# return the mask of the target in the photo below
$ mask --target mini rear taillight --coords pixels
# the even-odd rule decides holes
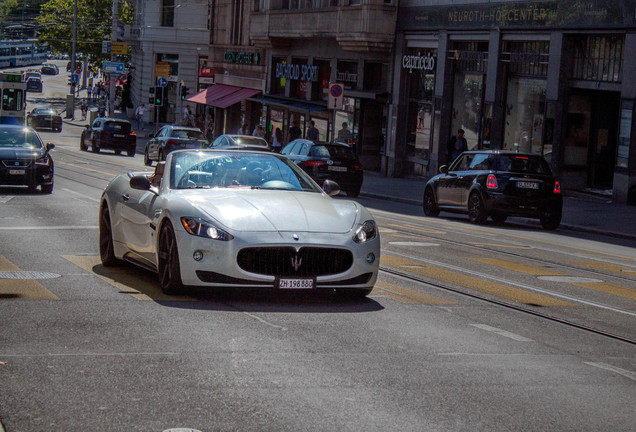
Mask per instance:
[[[351,166],[354,171],[363,171],[363,165],[360,163],[355,163]]]
[[[324,165],[324,162],[319,160],[308,160],[304,162],[305,166],[316,167]]]
[[[496,179],[495,175],[491,174],[489,174],[487,178],[487,188],[490,189],[497,189],[498,187],[497,179]]]
[[[559,181],[555,181],[553,192],[555,194],[560,194],[561,192],[561,187]]]

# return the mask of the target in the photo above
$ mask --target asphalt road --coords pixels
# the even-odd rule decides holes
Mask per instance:
[[[30,194],[22,190],[0,188],[0,422],[6,431],[164,431],[176,427],[203,431],[547,431],[632,431],[636,429],[636,345],[636,259],[634,245],[618,245],[610,239],[588,240],[537,230],[494,226],[476,227],[461,220],[423,218],[407,204],[360,198],[374,213],[382,230],[382,271],[377,285],[367,300],[352,301],[321,295],[189,290],[181,297],[169,297],[160,293],[155,274],[129,266],[107,270],[99,264],[97,223],[99,196],[108,181],[121,172],[144,169],[142,158],[80,152],[78,139],[81,128],[65,125],[62,133],[42,132],[44,139],[55,143],[56,180],[53,195]],[[45,93],[32,104],[57,100],[64,88],[45,79]]]

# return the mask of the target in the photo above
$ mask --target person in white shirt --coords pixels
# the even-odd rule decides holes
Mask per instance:
[[[137,125],[139,130],[143,128],[143,116],[146,110],[145,104],[142,103],[136,110],[135,114],[137,122]]]

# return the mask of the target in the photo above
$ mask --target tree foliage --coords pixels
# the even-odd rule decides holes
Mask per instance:
[[[112,24],[112,0],[77,0],[77,13],[76,52],[87,56],[89,60],[95,62],[110,57],[106,54],[102,54],[102,40],[111,40]],[[40,42],[47,43],[52,51],[71,54],[72,48],[73,22],[75,0],[49,0],[41,6],[40,14],[36,20],[40,29],[38,37]],[[118,5],[118,19],[126,23],[132,23],[133,9],[127,1]]]
[[[38,29],[34,19],[39,15],[41,5],[49,0],[19,0],[0,0],[0,27],[1,31],[0,38],[5,39],[32,38],[36,36]]]

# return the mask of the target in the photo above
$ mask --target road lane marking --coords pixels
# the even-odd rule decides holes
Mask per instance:
[[[515,262],[510,260],[491,258],[467,258],[470,260],[494,266],[513,271],[532,275],[551,276],[564,276],[564,274],[543,268],[543,267],[532,266]]]
[[[627,274],[631,276],[636,273],[636,269],[635,267],[616,265],[616,264],[601,262],[590,262],[574,261],[569,264],[587,267],[598,270],[602,270],[623,275]]]
[[[42,284],[31,279],[0,279],[0,299],[33,300],[60,300],[57,296],[47,289]],[[0,255],[0,271],[7,272],[15,272],[22,270],[2,255]]]
[[[474,246],[489,247],[508,248],[519,249],[523,249],[527,250],[534,249],[534,247],[530,246],[515,244],[490,243],[478,242],[468,242]]]
[[[472,324],[470,325],[481,329],[487,331],[518,341],[523,342],[533,342],[533,340],[517,334],[493,327],[483,324]]]
[[[80,193],[70,189],[64,188],[63,189],[64,191],[78,196],[85,199],[95,202],[100,202],[100,199],[87,196],[87,195]]]
[[[617,373],[630,379],[636,382],[636,373],[604,363],[600,362],[583,362],[585,364],[599,368]]]
[[[405,304],[429,304],[433,305],[450,304],[454,304],[453,302],[416,291],[405,288],[401,286],[378,280],[375,285],[371,295],[384,296]]]
[[[16,226],[8,227],[0,227],[0,230],[68,230],[87,229],[91,230],[100,228],[96,225],[94,226],[34,226],[14,227]]]
[[[445,282],[449,282],[455,285],[524,304],[540,306],[573,306],[575,304],[510,286],[497,283],[477,277],[465,275],[456,271],[452,271],[431,265],[396,256],[391,256],[383,255],[381,258],[381,264],[399,268],[405,268],[410,272],[414,273]]]
[[[636,290],[622,287],[607,283],[590,283],[582,282],[580,283],[572,283],[572,285],[605,293],[617,296],[628,298],[636,301]]]
[[[195,301],[195,298],[184,296],[170,296],[165,294],[160,290],[158,282],[155,275],[149,272],[140,272],[138,268],[131,265],[123,265],[120,267],[104,267],[101,263],[99,256],[82,256],[62,255],[63,258],[92,274],[118,289],[120,293],[129,295],[134,298],[140,300],[169,301]]]

